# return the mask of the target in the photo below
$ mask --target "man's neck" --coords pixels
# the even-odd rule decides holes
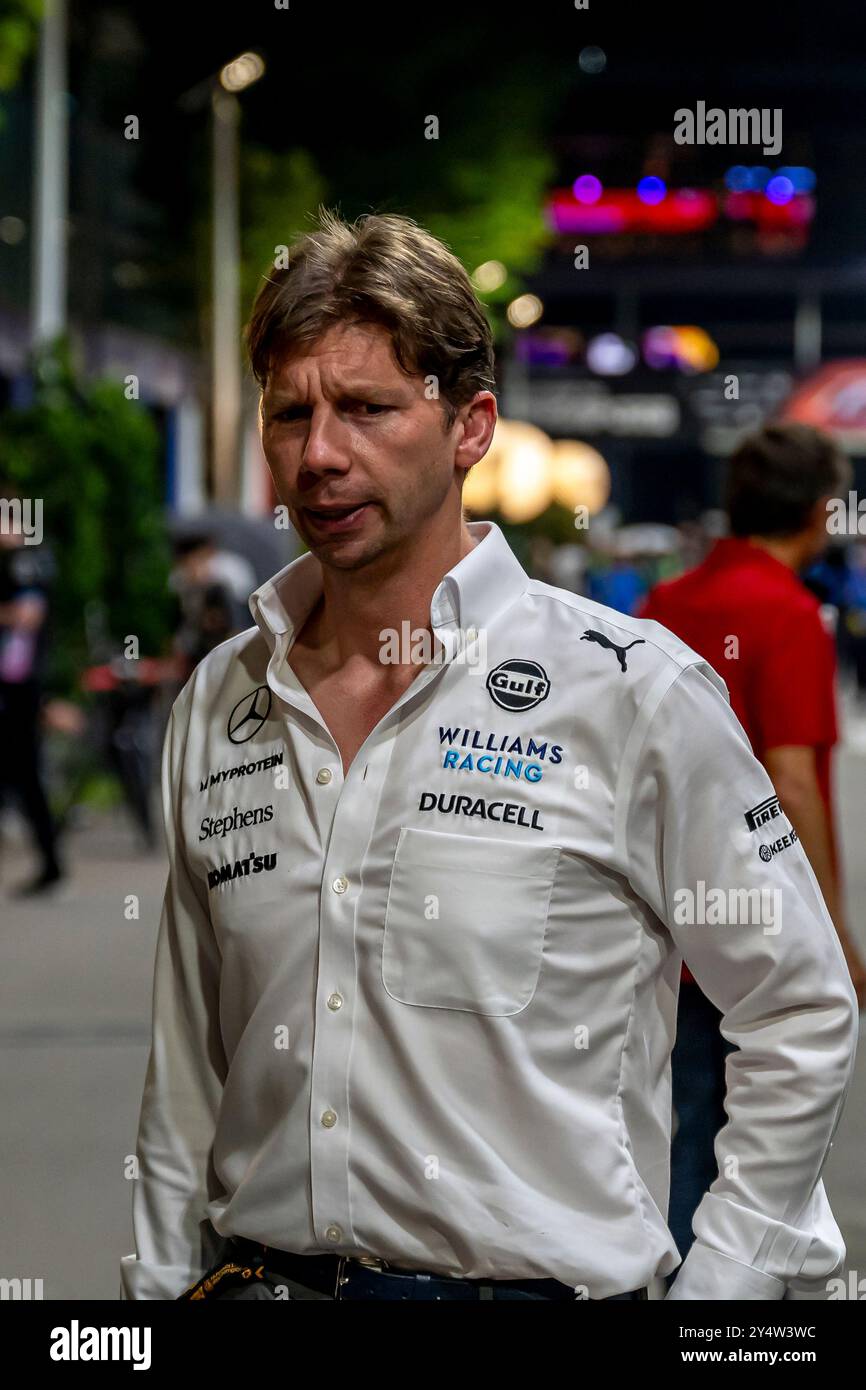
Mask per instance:
[[[784,565],[795,572],[801,569],[807,560],[807,551],[802,538],[796,536],[792,537],[763,537],[754,535],[747,538],[751,544],[763,550]]]
[[[413,538],[405,547],[383,556],[373,564],[358,571],[342,571],[323,565],[323,593],[298,637],[305,648],[316,653],[316,659],[328,670],[338,670],[356,658],[379,664],[383,643],[380,633],[387,629],[396,633],[403,653],[402,634],[408,630],[412,642],[418,633],[430,632],[430,600],[443,577],[478,544],[463,523],[446,538],[434,531]]]

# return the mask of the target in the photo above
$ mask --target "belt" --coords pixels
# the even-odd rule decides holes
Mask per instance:
[[[283,1275],[301,1285],[335,1299],[368,1299],[382,1298],[467,1300],[492,1299],[494,1287],[528,1293],[542,1299],[576,1301],[574,1288],[551,1278],[509,1279],[473,1279],[449,1276],[433,1272],[400,1269],[377,1257],[365,1256],[301,1255],[240,1237],[231,1237],[231,1250],[239,1261],[264,1265],[266,1269]],[[600,1301],[647,1300],[647,1288],[643,1288],[610,1296]]]

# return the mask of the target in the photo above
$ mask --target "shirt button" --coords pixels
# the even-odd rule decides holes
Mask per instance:
[[[348,887],[348,881],[344,876],[340,876],[333,881],[332,886],[333,891],[338,894],[344,893]]]
[[[332,1128],[337,1122],[337,1114],[328,1108],[321,1116],[321,1124],[327,1128]]]
[[[338,993],[335,992],[330,995],[327,1001],[328,1008],[335,1011],[341,1008],[343,1003],[342,996]]]
[[[321,785],[325,785],[331,782],[332,778],[332,773],[330,769],[326,768],[321,768],[318,772],[316,778],[317,783]]]
[[[336,1243],[341,1241],[343,1234],[342,1230],[338,1225],[332,1224],[325,1229],[325,1238],[330,1242]]]

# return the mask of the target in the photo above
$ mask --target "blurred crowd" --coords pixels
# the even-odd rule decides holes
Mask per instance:
[[[728,520],[725,511],[713,509],[677,526],[654,524],[622,525],[616,508],[610,507],[593,519],[585,543],[556,544],[545,537],[534,537],[529,546],[529,569],[535,578],[580,594],[623,613],[638,617],[650,592],[659,583],[695,568],[707,558],[717,541],[728,534]],[[828,538],[826,550],[801,570],[800,579],[821,603],[823,619],[834,634],[838,657],[840,687],[866,714],[866,537]]]

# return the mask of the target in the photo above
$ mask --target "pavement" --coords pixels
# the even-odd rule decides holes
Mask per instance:
[[[166,873],[164,854],[142,852],[124,812],[87,817],[63,842],[72,880],[50,903],[0,899],[0,1113],[0,1276],[42,1279],[45,1299],[116,1300],[119,1296],[119,1256],[132,1251],[130,1158],[134,1153],[139,1108],[149,1046],[153,959]],[[863,1178],[866,1149],[866,1067],[862,1042],[846,1110],[824,1170],[825,1186],[847,1245],[849,1269],[866,1272],[866,1207]],[[862,828],[866,821],[866,716],[847,716],[837,760],[837,794],[849,917],[866,951],[866,856],[862,848]],[[27,877],[34,867],[21,823],[7,810],[0,878],[6,890]]]

